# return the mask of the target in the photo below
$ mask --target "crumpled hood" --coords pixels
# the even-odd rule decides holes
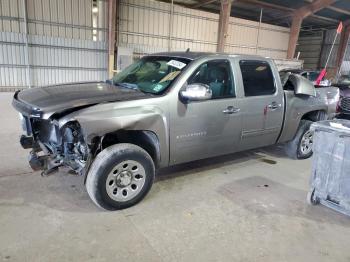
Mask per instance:
[[[88,83],[76,83],[26,89],[20,92],[15,97],[18,101],[44,114],[53,114],[79,107],[83,107],[100,103],[131,100],[152,97],[152,95],[143,93],[137,90],[130,89],[117,86],[103,82],[90,82]]]

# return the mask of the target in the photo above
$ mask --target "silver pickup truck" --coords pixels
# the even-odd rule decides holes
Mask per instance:
[[[23,147],[31,149],[29,163],[34,170],[43,170],[42,175],[48,175],[64,166],[79,174],[84,175],[87,192],[95,204],[105,209],[112,210],[127,208],[142,200],[150,189],[157,169],[172,165],[280,143],[284,143],[289,155],[297,160],[310,157],[312,153],[312,133],[308,130],[312,122],[325,119],[334,114],[334,110],[329,106],[324,94],[317,93],[311,82],[300,76],[292,74],[285,75],[282,83],[275,65],[271,59],[256,56],[182,52],[151,54],[136,62],[106,82],[82,83],[68,84],[28,89],[14,94],[13,105],[20,113],[25,134],[19,139]]]

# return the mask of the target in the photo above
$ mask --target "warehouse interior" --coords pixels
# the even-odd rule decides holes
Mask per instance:
[[[319,69],[324,67],[339,21],[343,21],[346,28],[336,40],[329,63],[330,75],[340,70],[345,73],[349,72],[349,55],[344,53],[347,49],[348,29],[347,22],[350,16],[347,1],[330,1],[322,5],[312,7],[310,1],[236,1],[230,4],[230,17],[227,18],[225,31],[219,32],[219,21],[221,6],[220,1],[134,1],[120,0],[113,2],[110,9],[108,1],[68,1],[2,0],[1,5],[0,41],[1,47],[0,59],[1,65],[1,90],[15,90],[32,86],[91,80],[105,80],[115,71],[123,69],[134,60],[146,54],[165,51],[184,51],[188,48],[192,51],[256,54],[282,60],[295,58],[298,54],[306,69]],[[302,11],[302,26],[298,26],[295,14]],[[222,12],[228,12],[229,6],[222,5]],[[225,41],[219,47],[217,41],[221,38]],[[287,61],[287,67],[294,67],[293,62]],[[293,20],[296,31],[291,33]],[[309,4],[311,11],[303,11]],[[114,61],[109,61],[112,54]],[[114,39],[113,44],[108,39]],[[285,62],[279,61],[283,66]]]
[[[347,243],[350,239],[350,180],[345,175],[349,167],[350,103],[350,1],[343,0],[0,0],[0,190],[0,260],[7,261],[303,261],[350,261]],[[87,186],[105,184],[108,182],[86,178],[92,173],[105,168],[106,153],[114,143],[139,145],[153,163],[154,185],[137,204],[121,208],[106,208]],[[112,97],[136,92],[130,83],[115,82],[129,72],[134,72],[147,57],[154,59],[167,58],[166,63],[176,69],[161,79],[155,87],[170,79],[170,87],[162,93],[153,92],[147,99],[139,93],[134,100]],[[229,61],[231,78],[217,77],[204,85],[210,92],[210,98],[205,97],[182,100],[190,83],[177,87],[186,73],[204,60],[210,66],[210,59]],[[61,156],[72,151],[67,145],[79,146],[80,153],[88,151],[88,157],[79,160],[86,164],[80,173],[61,164],[73,160],[62,157],[60,166],[40,160],[56,152],[40,140],[42,135],[34,128],[40,128],[52,139],[54,132],[43,124],[35,124],[39,116],[56,126],[62,142]],[[241,61],[261,62],[254,70],[259,73],[269,64],[275,94],[261,94],[261,98],[273,97],[273,102],[259,109],[259,100],[248,96]],[[220,127],[226,132],[242,124],[242,129],[227,134],[240,138],[233,145],[246,150],[225,151],[221,154],[212,153],[227,142],[213,131]],[[212,88],[221,81],[233,85],[234,95],[215,100]],[[90,143],[67,141],[66,126],[76,118],[83,134],[76,135],[80,129],[72,129],[71,135]],[[314,151],[303,157],[291,157],[290,150],[304,143]],[[316,182],[341,193],[341,198],[328,194],[322,201],[323,191],[316,197]],[[324,183],[316,179],[316,172],[338,178],[337,184],[328,177]],[[34,168],[30,160],[36,154],[44,171]],[[221,110],[229,118],[217,119],[214,110]],[[200,150],[191,150],[191,141],[200,141]],[[291,90],[286,87],[288,83],[302,86]],[[253,118],[254,110],[259,110],[261,118]],[[252,143],[243,147],[245,135]],[[230,100],[224,110],[216,107]],[[149,169],[141,165],[146,177]],[[199,95],[200,85],[192,95]],[[280,112],[279,118],[268,116]],[[328,131],[320,125],[327,122]],[[129,89],[119,94],[116,89]],[[112,129],[112,124],[117,125],[120,130]],[[102,126],[109,130],[102,134]],[[160,136],[156,131],[165,129]]]

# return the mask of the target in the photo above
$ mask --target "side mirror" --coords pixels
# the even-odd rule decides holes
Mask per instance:
[[[194,83],[196,84],[187,85],[185,90],[180,91],[180,97],[186,101],[199,101],[208,100],[212,98],[212,92],[209,87],[208,85],[202,84],[197,83],[199,84]]]

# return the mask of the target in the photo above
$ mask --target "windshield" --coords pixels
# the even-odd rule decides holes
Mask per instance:
[[[190,60],[181,58],[167,57],[163,57],[147,56],[132,64],[122,71],[113,77],[112,81],[114,85],[118,85],[123,87],[141,90],[143,92],[155,94],[159,94],[166,90],[170,85],[188,64],[189,64]]]

